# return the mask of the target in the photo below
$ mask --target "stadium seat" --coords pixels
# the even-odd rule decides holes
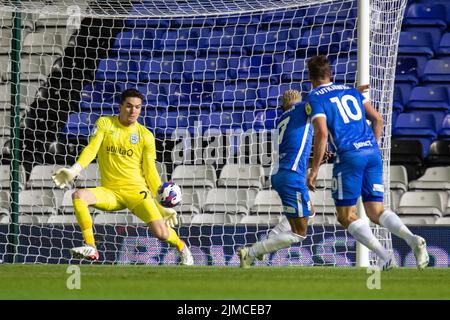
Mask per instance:
[[[207,131],[212,132],[219,130],[220,132],[225,133],[228,131],[241,130],[243,121],[243,114],[239,112],[233,112],[233,110],[229,110],[221,112],[201,113],[198,119],[202,127],[203,132]]]
[[[113,48],[121,53],[127,53],[139,55],[141,54],[144,55],[150,54],[154,50],[161,50],[162,46],[162,36],[164,35],[164,31],[160,29],[159,30],[152,28],[140,28],[136,27],[128,31],[124,31],[118,34],[114,43]]]
[[[261,165],[239,164],[226,164],[222,169],[217,184],[218,187],[226,187],[249,188],[256,188],[260,189],[263,188],[265,181],[264,173],[263,169]]]
[[[9,215],[10,211],[10,202],[11,204],[10,193],[7,191],[3,190],[1,191],[0,192],[0,214]]]
[[[86,85],[85,85],[81,93],[81,101],[86,103],[91,102],[98,102],[100,103],[105,101],[112,102],[114,101],[115,97],[118,97],[124,88],[115,82],[105,81],[95,81]],[[145,91],[141,93],[145,95]],[[87,110],[87,111],[91,111],[91,108]]]
[[[450,217],[441,217],[443,218],[439,218],[435,221],[435,225],[443,225],[450,226]]]
[[[138,90],[144,95],[143,104],[150,107],[154,108],[160,108],[166,110],[169,104],[169,98],[170,90],[176,90],[170,84],[164,83],[118,83],[117,86],[119,88],[119,92],[132,88]]]
[[[101,60],[97,68],[95,75],[95,79],[102,81],[108,80],[113,81],[118,81],[126,83],[129,82],[137,82],[140,80],[145,80],[145,73],[140,71],[145,70],[145,61],[141,60],[140,56],[136,56],[129,58],[125,56],[114,56]]]
[[[182,187],[182,200],[181,205],[177,206],[176,209],[181,215],[182,213],[185,218],[183,222],[187,222],[187,217],[193,214],[201,214],[202,203],[203,204],[198,193],[197,192],[196,188],[186,188]]]
[[[396,117],[394,121],[394,115],[395,113],[397,117],[398,115],[398,114],[404,111],[404,107],[402,93],[399,89],[398,91],[395,87],[393,95],[393,108],[392,123],[394,123],[395,125]]]
[[[332,187],[332,176],[333,164],[327,163],[320,165],[316,181],[316,188],[324,188],[331,189]]]
[[[93,129],[95,123],[99,117],[98,113],[81,112],[77,113],[70,113],[65,126],[62,132],[76,137],[80,136],[84,136],[86,138],[90,135]]]
[[[266,214],[262,215],[255,215],[243,216],[237,223],[240,225],[268,225],[273,226],[277,225],[280,221],[282,217],[282,215],[274,214]]]
[[[58,207],[60,213],[63,214],[70,214],[74,213],[74,209],[73,205],[72,194],[74,193],[75,189],[71,189],[73,190],[66,190],[68,191],[64,192],[63,197],[61,203]]]
[[[10,54],[11,49],[12,29],[10,28],[0,28],[0,55],[6,55]],[[30,32],[30,30],[28,29],[22,29],[22,39],[25,39]],[[2,21],[0,18],[0,23],[2,23]]]
[[[397,138],[401,137],[404,138],[408,138],[419,139],[422,144],[422,157],[425,157],[432,140],[433,140],[437,137],[436,128],[435,117],[429,114],[407,113],[403,113],[398,116],[395,126],[393,130],[393,135]]]
[[[46,223],[49,224],[61,224],[76,225],[78,224],[76,216],[74,214],[72,215],[50,215]]]
[[[421,168],[423,163],[423,148],[421,140],[413,139],[409,140],[407,139],[403,139],[393,138],[391,141],[391,165],[403,165],[407,169],[408,177],[408,181],[416,179],[420,173]]]
[[[304,28],[301,30],[294,28],[290,31],[290,39],[288,43],[291,48],[295,50],[299,49],[314,53],[337,53],[343,51],[348,51],[353,50],[356,44],[356,30],[347,30],[340,26],[335,26],[326,25],[322,26],[318,26],[309,28]]]
[[[194,133],[194,123],[197,118],[196,112],[187,112],[181,108],[179,111],[174,111],[164,112],[158,115],[156,119],[156,134],[167,137],[170,137],[176,130],[181,131],[188,130],[191,135],[195,134]]]
[[[168,181],[167,174],[168,176],[166,165],[163,163],[156,161],[156,167],[161,179],[161,181]]]
[[[414,88],[411,93],[409,100],[407,104],[407,108],[411,110],[415,110],[419,109],[424,110],[450,110],[450,104],[449,99],[448,92],[447,88],[443,86],[425,87],[419,87]]]
[[[211,30],[207,28],[202,28],[192,27],[194,28],[178,29],[167,29],[167,32],[161,36],[161,50],[169,52],[170,51],[178,51],[193,50],[204,49],[209,48],[208,38],[209,39]]]
[[[392,211],[397,212],[400,199],[402,195],[405,191],[398,189],[392,190],[391,188],[390,195],[390,207]]]
[[[253,206],[249,209],[251,214],[271,214],[269,213],[282,214],[283,212],[283,206],[280,198],[277,192],[273,190],[262,190],[257,193],[255,198]]]
[[[413,26],[415,27],[407,26],[402,27],[402,31],[414,32],[423,33],[428,33],[431,37],[432,42],[432,46],[431,49],[436,53],[439,47],[439,44],[443,33],[442,29],[437,26]]]
[[[218,82],[202,82],[180,83],[182,84],[175,83],[171,83],[168,88],[169,98],[169,104],[171,107],[186,108],[190,110],[199,110],[203,109],[210,110],[214,110],[216,106],[213,102],[213,96],[216,92],[216,88],[220,87],[221,82],[217,81]]]
[[[313,204],[316,215],[319,214],[334,215],[336,211],[335,205],[334,201],[332,197],[331,190],[328,189],[322,190],[319,189],[314,192],[310,192],[311,202]]]
[[[390,168],[390,189],[400,190],[407,191],[408,187],[408,180],[407,171],[405,167],[401,165],[391,165]]]
[[[197,214],[192,216],[191,224],[210,225],[222,225],[231,224],[233,223],[231,217],[232,216],[225,213],[206,213],[204,214]]]
[[[171,180],[182,187],[195,188],[193,187],[211,188],[215,188],[217,180],[216,171],[212,165],[177,165],[173,171]]]
[[[4,164],[6,165],[0,165],[0,188],[3,189],[9,189],[10,187],[11,182],[10,175],[10,167],[12,166]],[[26,181],[25,182],[26,177],[25,170],[23,166],[21,165],[19,171],[20,169],[19,176],[19,185],[20,189],[24,189]]]
[[[448,167],[437,167],[427,168],[423,176],[416,180],[409,182],[409,189],[412,190],[416,189],[417,190],[450,190],[450,166]]]
[[[278,108],[281,104],[281,97],[285,91],[290,89],[297,90],[302,92],[302,88],[300,84],[294,83],[284,83],[282,84],[259,87],[257,92],[258,100],[258,106],[262,106],[263,108],[272,107]]]
[[[308,79],[308,70],[305,64],[305,59],[296,59],[294,58],[285,60],[283,56],[283,62],[280,63],[280,69],[278,72],[274,72],[274,74],[281,74],[281,81],[289,83],[291,82],[304,81]]]
[[[412,57],[406,57],[398,56],[397,61],[395,79],[396,82],[405,82],[413,84],[413,85],[417,85],[419,83],[418,64],[418,60]]]
[[[398,50],[398,54],[409,55],[422,55],[428,58],[432,58],[434,55],[432,38],[429,33],[415,32],[402,31],[400,34],[400,38]]]
[[[52,176],[56,170],[58,170],[62,166],[54,165],[37,165],[32,168],[28,181],[26,185],[27,188],[35,189],[40,188],[54,188],[56,183],[52,180]]]
[[[23,45],[22,49],[22,53],[35,54],[48,54],[57,55],[61,56],[64,55],[64,49],[68,41],[69,36],[65,33],[55,33],[49,31],[51,30],[47,30],[45,32],[41,31],[29,33],[24,37]]]
[[[345,3],[325,4],[318,6],[313,6],[308,8],[305,15],[310,25],[315,25],[330,24],[334,25],[337,23],[341,24],[345,24],[347,28],[351,28],[356,25],[357,9],[355,5],[351,2],[343,2]]]
[[[425,69],[424,74],[421,79],[424,84],[430,84],[441,85],[445,83],[450,84],[450,59],[432,59],[427,62]]]
[[[227,80],[228,64],[226,56],[217,56],[213,57],[207,56],[209,57],[198,57],[193,60],[186,60],[184,63],[184,70],[183,77],[185,81],[208,81],[223,80]]]
[[[249,57],[244,55],[238,56],[231,56],[228,60],[228,77],[231,79],[237,79],[242,80],[249,79],[253,79],[257,80],[261,78],[270,76],[272,74],[273,62],[273,56],[268,54],[256,54]]]
[[[173,59],[173,57],[169,55],[163,55],[161,56],[156,56],[150,57],[144,61],[140,65],[141,67],[139,79],[144,82],[150,81],[157,82],[163,81],[170,82],[179,82],[183,79],[183,74],[186,70],[185,69],[185,63],[181,60]]]
[[[341,54],[332,62],[331,67],[333,77],[335,82],[344,83],[349,83],[353,84],[356,80],[357,64],[357,58],[356,54]]]
[[[137,223],[137,219],[133,219],[134,215],[130,213],[126,210],[122,210],[124,211],[116,212],[101,212],[95,215],[93,220],[94,224],[105,225],[105,224],[110,225],[128,225]],[[128,212],[129,213],[122,213],[124,212]]]
[[[450,56],[450,32],[446,32],[448,33],[444,33],[439,44],[439,47],[437,53],[440,56]]]
[[[254,36],[256,33],[257,27],[254,25],[239,25],[235,26],[218,26],[213,28],[211,32],[211,38],[209,39],[211,48],[216,49],[220,52],[227,53],[233,52],[237,53],[241,53],[242,47],[250,45],[254,42]],[[250,43],[245,42],[250,40]]]
[[[49,189],[35,189],[31,190],[24,190],[19,193],[19,212],[22,214],[37,214],[41,215],[48,214],[56,214],[57,212],[55,200],[53,196],[53,191]]]
[[[397,211],[401,218],[404,219],[404,217],[421,218],[425,224],[434,224],[437,218],[441,217],[444,210],[444,206],[447,200],[445,193],[426,191],[411,191],[409,192],[405,192],[401,197]]]
[[[268,109],[264,110],[245,111],[243,116],[244,126],[246,131],[251,129],[256,131],[265,130],[272,130],[276,128],[276,122],[278,118],[282,112],[281,108],[273,109]]]
[[[213,94],[213,101],[223,109],[246,108],[250,108],[252,109],[260,106],[257,102],[257,98],[258,82],[254,81],[234,81],[226,84],[226,85],[223,91],[215,91]]]
[[[78,188],[85,188],[96,187],[100,186],[100,171],[97,163],[90,163],[89,165],[82,170],[75,180],[75,186]]]
[[[208,192],[203,208],[203,213],[219,213],[240,214],[249,215],[249,209],[253,204],[256,196],[257,190],[253,189],[239,189],[219,188],[212,189]]]
[[[450,166],[450,140],[438,140],[433,142],[430,146],[428,154],[425,160],[425,162],[428,167],[435,166]]]
[[[442,124],[440,129],[438,132],[439,138],[449,139],[450,137],[450,114],[446,115],[442,122]]]
[[[424,4],[414,3],[409,6],[408,10],[405,15],[405,19],[403,21],[403,25],[408,26],[437,26],[443,30],[447,28],[446,18],[446,7],[441,4]]]
[[[269,53],[282,52],[289,50],[288,46],[288,42],[291,26],[287,25],[277,25],[273,24],[265,28],[258,30],[257,34],[246,36],[245,44],[249,47],[249,54],[256,54],[261,53],[265,54]]]

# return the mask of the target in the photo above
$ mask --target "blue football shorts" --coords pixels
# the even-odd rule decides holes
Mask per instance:
[[[303,217],[309,217],[311,213],[311,203],[306,182],[306,177],[301,175],[294,171],[290,170],[280,169],[276,174],[271,177],[272,186],[278,193],[281,199],[283,207],[283,213],[288,217],[294,218]]]
[[[370,201],[377,202],[383,202],[384,189],[383,182],[383,168],[380,150],[376,148],[366,148],[358,150],[346,152],[336,157],[333,168],[333,176],[332,195],[336,206],[351,206],[356,205],[358,199],[361,195],[364,203]]]

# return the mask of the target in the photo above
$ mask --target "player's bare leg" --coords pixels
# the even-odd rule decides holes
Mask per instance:
[[[240,258],[240,266],[243,268],[249,268],[252,264],[256,257],[262,256],[265,254],[271,253],[290,246],[291,245],[302,241],[306,238],[308,219],[308,217],[301,217],[297,218],[288,218],[290,228],[277,234],[273,235],[262,241],[256,243],[252,246],[248,248],[240,248],[237,253]]]
[[[405,240],[409,246],[410,246],[414,253],[418,269],[421,270],[428,266],[429,260],[429,256],[426,249],[426,241],[421,237],[413,234],[395,213],[389,209],[385,210],[382,202],[364,202],[364,208],[369,219],[374,223],[386,228],[395,235]]]
[[[93,227],[92,218],[89,209],[89,205],[94,205],[97,201],[96,197],[92,192],[87,189],[77,189],[72,195],[73,202],[75,214],[79,225],[80,226],[85,243],[85,245],[80,247],[76,247],[69,250],[74,258],[93,260],[98,260],[99,256],[98,250],[96,248],[94,236],[93,231]]]
[[[356,212],[356,206],[340,206],[336,207],[337,213],[337,219],[342,226],[358,241],[374,252],[380,257],[381,261],[381,266],[384,270],[388,270],[396,266],[392,256],[389,253],[381,244],[378,239],[374,236],[368,223],[364,220],[357,217]]]
[[[148,223],[148,226],[152,234],[157,238],[162,241],[168,242],[170,244],[176,247],[180,255],[182,265],[193,265],[194,261],[191,253],[188,247],[185,242],[180,239],[176,233],[175,230],[167,226],[163,219],[158,219]]]

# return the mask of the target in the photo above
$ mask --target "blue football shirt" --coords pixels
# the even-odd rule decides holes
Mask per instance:
[[[374,136],[372,128],[367,123],[363,104],[368,100],[356,89],[347,86],[330,83],[315,88],[309,93],[306,99],[307,104],[306,109],[311,118],[311,122],[317,117],[325,117],[331,138],[331,142],[334,146],[338,154],[348,151],[355,150],[362,148],[379,148]]]
[[[312,127],[308,116],[305,110],[305,103],[302,102],[297,104],[290,109],[282,113],[282,114],[277,121],[278,137],[279,159],[279,168],[294,171],[306,177],[309,156],[311,151],[312,139]]]

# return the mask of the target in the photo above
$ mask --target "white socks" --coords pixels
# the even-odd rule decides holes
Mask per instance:
[[[292,244],[303,241],[306,237],[301,236],[296,234],[291,231],[284,231],[277,234],[272,234],[266,239],[262,241],[256,243],[250,247],[249,252],[249,257],[254,257],[274,252],[280,249],[288,247]]]
[[[390,232],[399,237],[405,240],[410,247],[414,247],[416,243],[415,242],[416,237],[411,232],[404,224],[398,216],[393,212],[389,210],[385,210],[379,217],[379,222],[381,226],[387,228]]]
[[[290,231],[291,231],[291,227],[289,222],[286,216],[283,215],[279,223],[269,232],[268,237],[269,238],[270,238],[283,232]]]
[[[357,241],[361,243],[374,252],[382,259],[385,261],[390,258],[388,251],[384,248],[378,240],[373,234],[371,229],[368,223],[361,219],[352,222],[348,227],[348,231]]]

